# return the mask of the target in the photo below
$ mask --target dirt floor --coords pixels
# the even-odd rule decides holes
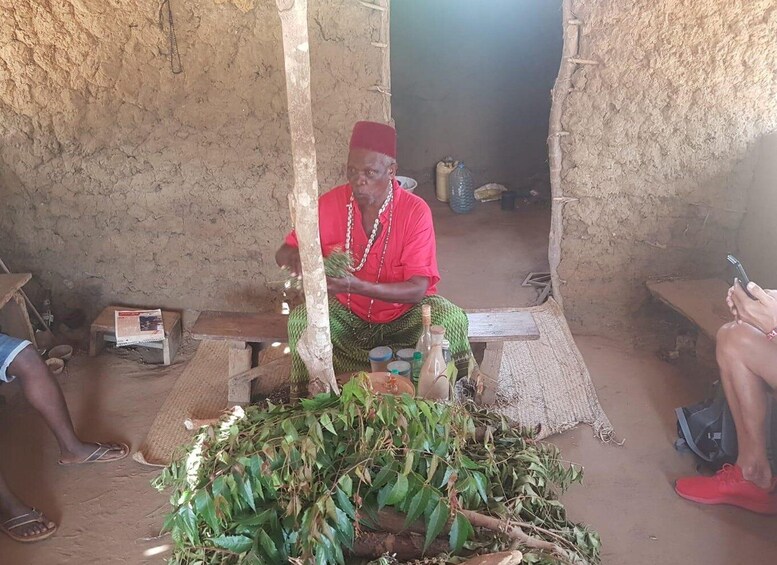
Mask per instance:
[[[603,406],[620,437],[627,440],[622,447],[600,444],[585,425],[553,439],[569,460],[585,465],[585,485],[573,487],[564,497],[572,519],[587,522],[602,534],[605,565],[635,565],[663,563],[718,565],[742,563],[757,565],[777,562],[777,541],[774,536],[775,521],[731,508],[697,506],[675,497],[671,482],[680,475],[693,472],[693,461],[672,449],[674,432],[673,408],[698,398],[704,392],[704,383],[687,378],[682,371],[657,359],[652,352],[637,352],[617,342],[583,336],[577,340],[593,376]],[[0,411],[0,469],[21,498],[41,509],[60,523],[60,532],[45,542],[24,546],[0,535],[0,565],[162,563],[170,540],[156,537],[166,509],[166,498],[148,485],[157,472],[128,459],[115,464],[59,468],[55,442],[33,410],[18,396]],[[462,305],[526,305],[534,299],[533,290],[515,288],[527,270],[542,268],[544,253],[540,242],[547,235],[522,231],[548,223],[541,215],[517,211],[510,221],[496,206],[463,218],[449,215],[442,206],[435,206],[441,267],[447,280],[440,290]],[[96,359],[76,356],[60,379],[79,432],[85,439],[104,440],[122,439],[137,447],[188,356],[180,357],[171,368],[145,365],[107,352]],[[451,236],[452,228],[464,225],[467,236]]]

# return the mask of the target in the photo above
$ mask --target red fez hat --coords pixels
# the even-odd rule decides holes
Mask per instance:
[[[352,133],[349,149],[364,149],[377,152],[396,159],[396,131],[392,126],[381,123],[366,121],[358,121],[354,127]]]

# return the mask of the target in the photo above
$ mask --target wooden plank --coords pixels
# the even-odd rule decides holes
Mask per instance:
[[[14,294],[24,286],[31,278],[31,274],[27,273],[19,273],[17,274],[0,274],[0,308],[9,302]]]
[[[647,286],[653,296],[685,317],[701,329],[703,333],[714,340],[720,327],[733,319],[725,303],[726,295],[731,284],[719,279],[706,279],[702,280],[679,280],[655,282],[648,282]]]
[[[539,339],[540,335],[532,314],[524,309],[489,309],[485,310],[468,310],[467,314],[469,321],[469,339],[471,343],[502,341],[526,341]]]
[[[257,313],[205,311],[200,314],[191,331],[191,336],[196,339],[221,340],[237,340],[255,343],[268,342],[288,342],[287,316],[279,313]]]

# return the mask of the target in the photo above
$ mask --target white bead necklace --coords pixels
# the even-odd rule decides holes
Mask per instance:
[[[393,198],[393,186],[391,181],[389,181],[389,193],[381,207],[376,218],[363,255],[360,262],[350,270],[354,273],[360,271],[365,265],[369,254],[376,238],[380,224],[380,217],[385,211],[390,204]],[[345,247],[346,254],[351,252],[354,216],[354,198],[352,194],[347,207],[348,210],[346,232]]]
[[[394,208],[391,204],[393,200],[393,178],[389,182],[389,194],[380,209],[362,259],[357,267],[351,269],[353,273],[362,269],[366,263],[368,255],[376,238],[380,217],[389,205],[390,206],[388,222],[375,283],[379,283],[380,278],[385,261],[386,254],[393,221],[393,216]],[[346,238],[346,252],[350,251],[351,245],[353,221],[353,195],[348,205],[348,216]],[[372,309],[375,300],[371,298],[368,310],[367,321],[371,321]],[[347,292],[347,308],[351,312],[351,293]]]

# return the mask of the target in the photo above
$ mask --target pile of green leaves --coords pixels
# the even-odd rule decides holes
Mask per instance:
[[[172,534],[175,549],[170,563],[286,563],[292,558],[304,563],[342,563],[360,530],[371,525],[379,529],[378,509],[389,508],[406,515],[408,524],[421,519],[425,525],[427,545],[449,526],[450,555],[471,551],[495,551],[509,547],[512,541],[497,531],[475,530],[459,508],[523,522],[525,533],[558,544],[564,551],[551,556],[526,548],[526,563],[598,563],[599,537],[584,527],[569,522],[555,492],[582,478],[580,468],[563,464],[555,446],[535,441],[530,431],[512,428],[500,416],[465,405],[436,403],[408,396],[374,395],[362,375],[343,386],[342,395],[324,394],[289,405],[246,408],[244,416],[227,416],[218,426],[203,428],[186,455],[163,470],[154,485],[159,489],[172,488],[172,510],[163,527]]]

